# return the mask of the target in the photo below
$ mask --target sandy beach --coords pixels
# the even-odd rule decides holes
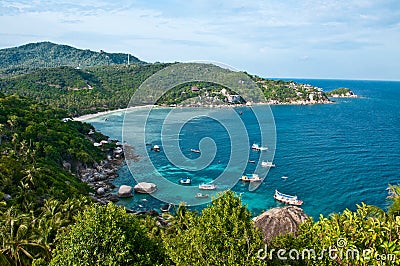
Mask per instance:
[[[113,113],[121,112],[125,112],[129,110],[131,110],[143,108],[146,108],[159,107],[155,105],[146,105],[144,106],[140,106],[130,107],[119,109],[104,111],[91,114],[89,114],[77,117],[75,117],[71,120],[78,121],[85,121],[90,119],[95,118],[99,116],[106,115]]]

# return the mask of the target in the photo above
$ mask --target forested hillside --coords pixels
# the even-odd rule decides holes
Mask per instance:
[[[109,53],[102,51],[96,52],[94,51],[78,49],[67,45],[61,45],[48,42],[41,42],[37,43],[31,43],[17,47],[2,49],[0,51],[0,76],[25,73],[42,68],[46,68],[64,66],[68,66],[76,68],[85,68],[93,66],[124,64],[128,64],[128,54],[120,53]],[[130,63],[139,64],[143,64],[143,62],[133,55],[129,55],[129,59]]]
[[[90,113],[127,107],[129,101],[135,91],[140,85],[144,81],[153,74],[166,66],[168,64],[152,64],[150,65],[134,65],[126,66],[122,65],[93,67],[88,69],[77,69],[70,67],[62,67],[43,69],[24,75],[6,77],[0,80],[0,91],[6,94],[11,94],[15,93],[22,96],[28,97],[50,106],[60,108],[67,111],[69,116],[77,116]]]

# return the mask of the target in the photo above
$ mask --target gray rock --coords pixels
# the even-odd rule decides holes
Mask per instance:
[[[130,186],[125,185],[121,185],[118,191],[118,197],[122,198],[131,197],[133,196],[132,191],[132,187]]]
[[[269,242],[277,236],[292,233],[295,237],[298,230],[299,225],[305,221],[308,217],[301,208],[293,206],[285,206],[271,209],[254,218],[253,220],[256,227],[260,229],[263,235],[264,241]]]
[[[96,192],[97,192],[98,195],[104,195],[105,193],[105,188],[103,187],[99,187],[101,188],[98,188]]]
[[[135,192],[142,193],[150,194],[151,193],[155,192],[157,190],[157,186],[153,183],[143,182],[141,182],[134,186],[134,188]]]
[[[113,194],[112,194],[108,197],[108,201],[109,200],[113,202],[118,202],[119,200],[117,195]]]

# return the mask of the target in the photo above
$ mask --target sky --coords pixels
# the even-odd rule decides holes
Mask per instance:
[[[146,62],[184,62],[196,60],[203,60],[220,62],[241,70],[267,78],[318,78],[400,80],[400,0],[323,0],[319,1],[301,0],[254,0],[250,1],[224,0],[126,0],[48,0],[0,0],[0,48],[13,47],[32,42],[47,41],[68,45],[78,48],[98,51],[131,53]]]

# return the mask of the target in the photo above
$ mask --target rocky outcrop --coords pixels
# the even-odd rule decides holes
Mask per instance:
[[[118,201],[118,195],[112,194],[112,190],[116,187],[113,183],[114,178],[118,177],[117,171],[122,163],[124,162],[124,156],[123,152],[114,153],[110,151],[106,159],[98,163],[94,163],[92,167],[83,166],[76,168],[81,181],[86,183],[93,189],[94,193],[89,193],[92,199],[100,204],[107,204],[109,201],[116,202]]]
[[[131,186],[123,185],[121,185],[118,191],[118,197],[123,198],[131,197],[133,196],[132,192],[133,190]]]
[[[141,182],[134,186],[135,193],[136,192],[140,193],[144,193],[148,194],[152,193],[156,191],[157,187],[154,183],[142,182]]]
[[[305,221],[308,217],[301,208],[293,206],[285,206],[271,209],[258,216],[253,219],[255,226],[259,228],[262,232],[264,241],[269,242],[277,236],[282,235],[289,233],[296,235],[299,225]]]

